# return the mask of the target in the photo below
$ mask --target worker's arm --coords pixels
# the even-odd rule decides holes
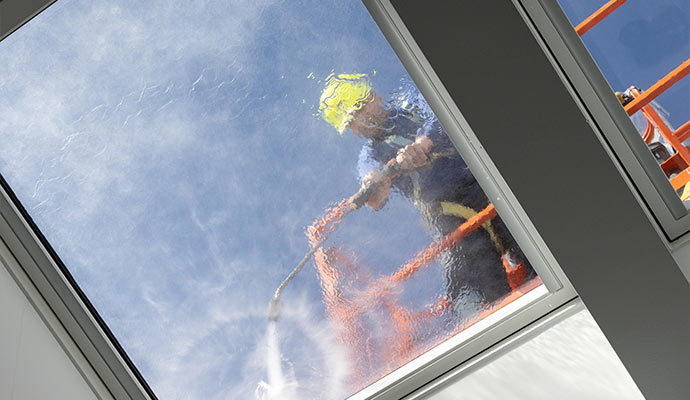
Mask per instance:
[[[381,210],[385,204],[386,204],[392,181],[390,177],[383,176],[383,174],[379,171],[372,171],[363,178],[362,187],[366,186],[371,182],[375,182],[379,185],[374,192],[369,197],[366,202],[368,206],[377,211]]]
[[[395,159],[397,164],[403,169],[413,169],[422,166],[427,163],[428,159],[427,155],[434,146],[432,140],[425,136],[417,138],[415,142],[399,150]],[[370,182],[376,182],[378,185],[377,189],[370,195],[366,203],[370,207],[377,211],[383,208],[390,192],[391,183],[391,178],[384,176],[378,171],[372,171],[365,176],[362,182],[363,187],[367,186]]]
[[[415,141],[415,142],[399,150],[396,157],[396,161],[402,169],[411,169],[419,167],[427,163],[428,159],[427,154],[433,149],[434,145],[433,141],[427,136],[420,136]]]

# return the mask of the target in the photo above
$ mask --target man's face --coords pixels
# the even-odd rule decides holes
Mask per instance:
[[[387,111],[382,107],[383,101],[380,95],[372,91],[370,94],[370,100],[360,109],[354,112],[353,117],[348,126],[355,134],[368,138],[376,136],[381,132],[380,128],[387,117]]]

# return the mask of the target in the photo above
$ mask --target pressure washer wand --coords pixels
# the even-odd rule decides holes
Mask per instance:
[[[290,273],[280,285],[275,292],[269,303],[268,314],[269,321],[277,321],[280,316],[283,306],[280,297],[281,294],[284,289],[297,274],[301,271],[304,266],[311,258],[318,249],[322,247],[323,243],[325,242],[332,231],[324,232],[316,244],[305,255],[299,263]],[[350,208],[345,212],[348,213],[354,209]]]
[[[357,210],[364,206],[371,195],[376,192],[380,185],[379,181],[372,180],[368,182],[353,196],[348,201],[348,206],[340,219],[334,223],[332,229],[323,233],[317,243],[305,255],[299,263],[290,273],[277,289],[269,303],[268,312],[268,319],[271,321],[277,321],[282,311],[283,305],[280,299],[281,293],[290,282],[303,268],[319,248],[321,248],[335,228],[345,217],[349,213]],[[408,173],[421,169],[432,163],[437,159],[443,157],[447,157],[458,153],[431,153],[427,162],[420,167],[408,169],[402,169],[395,160],[395,158],[389,161],[380,172],[383,177],[392,178],[397,175]]]

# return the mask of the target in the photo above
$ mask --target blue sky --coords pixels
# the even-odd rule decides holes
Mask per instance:
[[[314,115],[324,78],[331,72],[375,72],[374,85],[382,95],[395,91],[407,76],[359,0],[326,2],[297,0],[97,1],[61,0],[0,44],[0,128],[4,141],[0,156],[0,170],[161,399],[253,398],[259,380],[265,380],[266,305],[274,290],[309,248],[303,231],[328,205],[354,193],[359,186],[356,165],[362,141],[352,135],[341,136]],[[314,269],[308,266],[285,292],[286,308],[280,331],[285,372],[299,382],[299,398],[342,398],[351,390],[344,385],[349,367],[324,314],[319,285]],[[391,271],[429,243],[430,236],[422,227],[417,209],[394,195],[384,211],[359,210],[342,225],[332,242],[355,248],[363,264],[378,272]],[[603,69],[617,90],[633,82],[644,89],[689,55],[687,34],[664,61],[639,67],[627,47],[615,43],[598,45],[610,57]],[[422,304],[442,289],[439,268],[432,268],[411,284],[409,301]],[[681,91],[676,102],[662,103],[675,123],[689,116]],[[602,2],[580,0],[570,13],[583,18]],[[592,30],[588,35],[617,38],[623,22]],[[654,4],[687,10],[687,2],[664,0]],[[630,1],[622,9],[633,9],[643,1]],[[652,43],[642,41],[643,49],[655,49]]]

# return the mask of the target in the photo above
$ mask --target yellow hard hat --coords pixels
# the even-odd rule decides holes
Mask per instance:
[[[346,130],[348,125],[352,119],[354,112],[362,108],[365,104],[371,93],[371,86],[367,74],[340,74],[336,76],[332,73],[326,80],[326,86],[321,96],[320,100],[319,111],[323,119],[331,125],[341,134]]]

